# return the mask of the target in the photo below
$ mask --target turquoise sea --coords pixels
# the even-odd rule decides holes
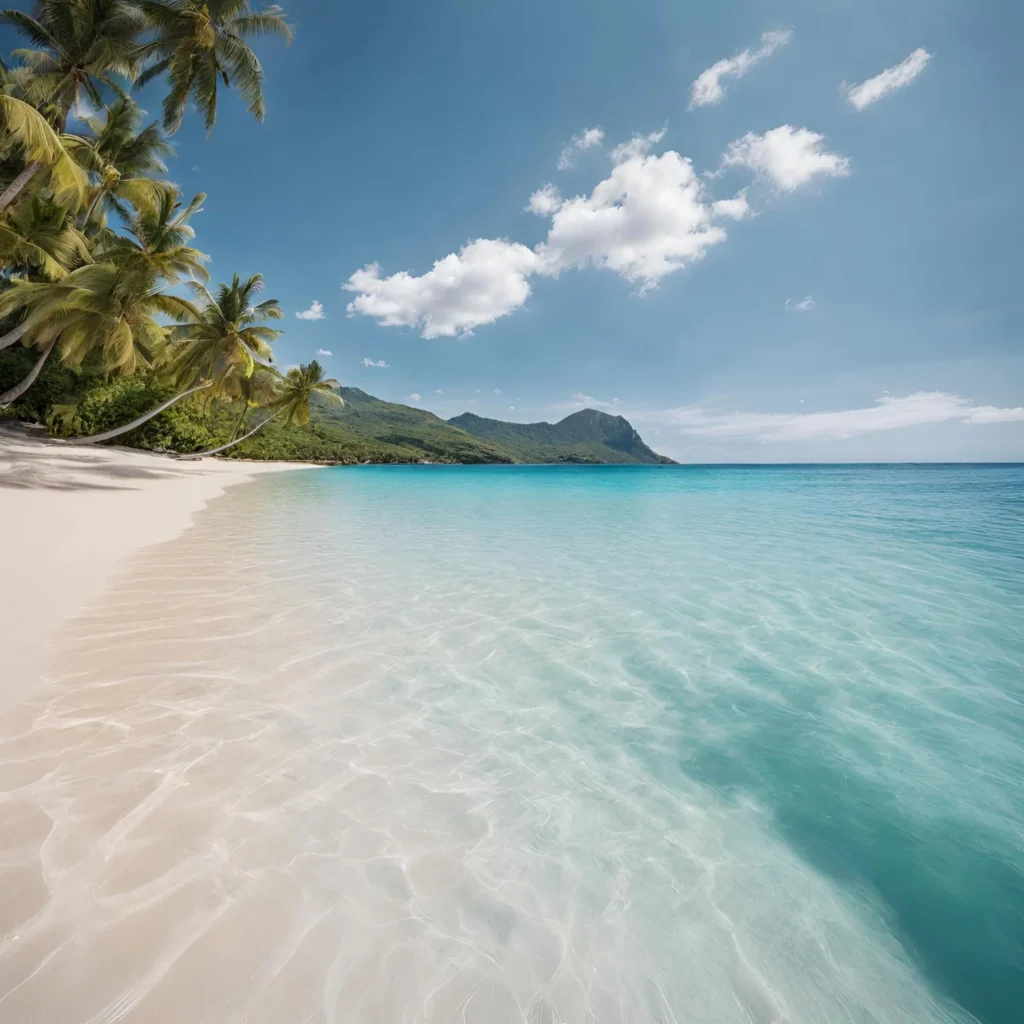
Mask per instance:
[[[193,938],[150,953],[116,998],[139,1013],[156,998],[188,1000],[187,987],[166,982],[192,956],[191,979],[217,964],[201,995],[211,1020],[616,1022],[1018,1023],[1024,1012],[1024,466],[620,467],[419,467],[344,468],[265,477],[219,498],[185,536],[153,553],[79,632],[80,655],[117,650],[118,677],[69,673],[44,712],[66,719],[121,685],[144,695],[120,731],[150,770],[179,780],[163,810],[189,823],[188,872],[173,858],[160,869],[204,887]],[[95,892],[131,893],[154,879],[133,879],[130,841],[123,835],[87,872]],[[241,944],[238,964],[220,954],[227,934]],[[85,940],[67,970],[98,954]],[[141,842],[168,843],[158,821]]]

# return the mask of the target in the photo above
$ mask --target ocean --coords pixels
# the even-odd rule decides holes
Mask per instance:
[[[25,904],[16,938],[0,950],[0,1021],[423,1022],[566,1024],[865,1024],[1018,1023],[1024,1006],[1024,466],[484,467],[349,467],[267,476],[216,499],[186,534],[137,558],[100,606],[74,624],[47,686],[6,724],[0,767],[19,840],[6,875]]]

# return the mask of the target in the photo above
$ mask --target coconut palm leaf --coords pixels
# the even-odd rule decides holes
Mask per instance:
[[[63,207],[33,194],[22,198],[0,217],[0,268],[9,273],[36,271],[48,280],[55,281],[65,276],[75,266],[91,259],[87,239],[74,227],[72,215]]]
[[[101,107],[103,88],[123,96],[125,90],[119,78],[129,82],[137,70],[139,40],[147,27],[146,17],[139,4],[128,0],[36,0],[34,16],[15,10],[0,11],[0,23],[9,25],[36,49],[29,51],[17,51],[17,55],[31,64],[36,72],[52,78],[52,98],[58,109],[57,126],[62,131],[69,113],[83,91],[95,107]]]
[[[166,76],[168,88],[163,107],[165,128],[173,133],[180,125],[190,98],[203,116],[207,131],[212,130],[216,119],[219,85],[238,89],[253,116],[262,121],[265,111],[262,87],[263,69],[245,39],[273,34],[290,42],[291,32],[280,7],[274,6],[255,12],[247,0],[145,0],[140,6],[156,37],[140,47],[137,55],[146,65],[136,82],[141,86],[158,76]]]
[[[65,145],[66,137],[57,133],[42,114],[28,103],[13,96],[0,93],[0,140],[21,146],[27,164],[0,196],[0,212],[7,208],[23,190],[34,175],[44,167],[49,168],[50,186],[58,203],[76,207],[81,203],[88,185],[86,174],[70,156]]]
[[[239,393],[238,378],[250,378],[258,366],[271,362],[273,357],[271,343],[280,334],[262,321],[280,319],[283,314],[276,300],[253,301],[263,287],[262,275],[255,275],[244,281],[235,274],[230,284],[220,284],[214,294],[198,282],[192,286],[201,303],[197,317],[170,331],[170,350],[178,352],[172,359],[171,372],[182,385],[194,379],[212,379],[214,386],[209,395]]]
[[[312,362],[289,370],[282,381],[279,398],[274,402],[275,407],[283,411],[286,421],[296,425],[307,425],[310,419],[310,404],[314,393],[326,396],[344,405],[343,398],[334,390],[340,386],[338,381],[332,378],[326,378],[324,368],[314,359]]]

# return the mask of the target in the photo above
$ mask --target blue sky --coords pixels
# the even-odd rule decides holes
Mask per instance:
[[[287,334],[277,348],[283,364],[320,357],[344,383],[450,416],[468,410],[508,420],[556,419],[586,404],[623,412],[660,451],[685,461],[1024,459],[1024,345],[1020,103],[1024,95],[1024,10],[1004,0],[725,0],[701,5],[665,0],[489,0],[384,1],[359,5],[292,0],[285,8],[297,31],[293,45],[260,44],[267,75],[268,120],[253,124],[236,101],[226,101],[211,139],[193,119],[179,134],[175,178],[210,195],[196,226],[215,277],[260,271],[287,311]],[[298,319],[316,300],[324,318]]]

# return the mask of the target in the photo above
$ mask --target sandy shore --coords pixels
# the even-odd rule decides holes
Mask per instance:
[[[23,694],[42,666],[64,623],[102,594],[116,569],[141,548],[172,539],[188,527],[195,513],[230,486],[264,473],[303,467],[290,463],[254,463],[209,459],[192,461],[110,447],[81,447],[36,437],[24,429],[0,427],[0,528],[3,548],[0,626],[3,671],[0,687],[0,707]]]

